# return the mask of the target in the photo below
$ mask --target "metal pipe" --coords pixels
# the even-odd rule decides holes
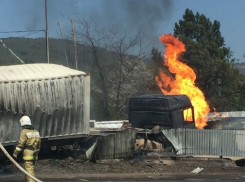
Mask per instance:
[[[14,165],[18,168],[25,174],[37,182],[43,182],[41,181],[30,174],[17,163],[9,154],[0,142],[0,147],[3,152]]]
[[[72,19],[70,19],[71,22],[73,26],[72,25],[73,34],[74,48],[75,59],[76,71],[78,68],[78,62],[77,51],[76,36],[75,31],[75,27],[74,20]]]
[[[67,64],[67,67],[69,67],[69,64],[66,50],[65,43],[63,38],[63,34],[62,29],[60,22],[56,23],[59,25],[61,35],[63,46],[65,53],[66,60]]]
[[[47,0],[45,0],[45,14],[46,28],[46,49],[47,63],[50,63],[49,56],[49,47],[48,32],[48,20],[47,16],[48,18],[47,9]]]

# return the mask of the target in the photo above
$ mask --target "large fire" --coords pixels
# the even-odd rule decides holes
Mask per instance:
[[[195,85],[196,75],[192,68],[185,64],[180,61],[177,56],[184,52],[185,52],[185,45],[179,40],[173,36],[168,34],[160,36],[160,41],[166,46],[165,55],[164,54],[165,60],[165,65],[169,66],[169,71],[174,74],[175,74],[175,78],[168,76],[162,71],[160,71],[159,76],[155,76],[155,80],[163,93],[169,95],[182,94],[186,94],[190,99],[194,108],[195,120],[195,124],[197,128],[202,129],[206,125],[207,119],[204,117],[210,110],[209,106],[205,100],[203,92]]]

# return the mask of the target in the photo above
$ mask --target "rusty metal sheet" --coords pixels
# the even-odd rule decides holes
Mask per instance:
[[[0,141],[5,145],[7,145],[18,140],[21,129],[19,121],[20,117],[24,114],[29,115],[35,128],[39,131],[42,138],[48,138],[73,135],[89,134],[90,104],[90,76],[79,71],[70,69],[63,66],[50,64],[34,64],[32,65],[20,65],[0,67],[0,136]],[[18,73],[22,68],[26,68],[22,72],[28,71],[22,75]],[[6,70],[3,74],[1,70]],[[4,79],[8,74],[8,78]]]

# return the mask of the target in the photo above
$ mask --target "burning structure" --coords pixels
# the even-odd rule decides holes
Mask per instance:
[[[185,124],[180,125],[175,123],[173,120],[177,112],[163,116],[161,112],[166,111],[166,108],[172,112],[173,106],[171,102],[165,105],[160,99],[166,98],[176,100],[176,102],[183,102],[173,97],[177,96],[186,95],[190,101],[189,106],[193,106],[193,108],[179,107],[183,113],[183,118],[180,114],[178,117],[180,121],[195,121],[196,128],[201,129],[205,128],[208,129],[235,129],[244,128],[244,118],[226,118],[227,113],[223,113],[219,116],[214,107],[214,116],[217,116],[215,121],[210,121],[210,113],[209,115],[210,108],[202,91],[195,85],[196,75],[192,68],[180,61],[179,57],[181,53],[185,52],[185,45],[179,40],[173,36],[168,34],[160,36],[160,40],[166,47],[164,54],[165,59],[163,64],[168,67],[170,74],[160,70],[159,74],[154,79],[164,95],[160,98],[159,96],[149,95],[142,96],[135,98],[131,98],[129,105],[129,119],[132,124],[138,127],[148,127],[145,125],[158,125],[166,128],[166,125],[171,128],[184,128]],[[179,106],[183,105],[185,103],[181,103]],[[236,124],[231,124],[231,122],[235,122]],[[164,109],[160,107],[166,107]]]
[[[213,129],[211,130],[197,130],[178,128],[179,129],[162,130],[163,135],[170,141],[176,152],[176,154],[201,155],[233,156],[244,156],[245,150],[243,142],[245,138],[244,132],[245,126],[245,116],[244,112],[237,112],[233,114],[232,112],[218,114],[214,108],[215,113],[209,113],[210,109],[201,90],[195,86],[196,75],[192,68],[181,62],[178,58],[179,55],[185,51],[185,45],[176,38],[170,35],[164,35],[159,38],[166,45],[165,56],[165,65],[168,66],[169,70],[174,76],[169,76],[165,72],[161,71],[155,79],[163,94],[169,95],[176,94],[185,94],[189,97],[194,108],[195,118],[195,124],[198,129]]]
[[[163,94],[169,95],[176,94],[183,94],[187,95],[190,99],[195,110],[195,124],[197,128],[202,129],[207,125],[207,119],[204,118],[205,114],[206,116],[210,110],[209,106],[206,101],[203,92],[195,85],[196,75],[193,69],[179,60],[178,57],[181,53],[185,52],[185,46],[183,43],[173,36],[168,34],[166,34],[160,37],[160,41],[166,46],[165,55],[164,53],[165,60],[164,64],[168,67],[170,72],[176,76],[173,77],[168,75],[162,71],[156,76],[155,80],[157,83]]]

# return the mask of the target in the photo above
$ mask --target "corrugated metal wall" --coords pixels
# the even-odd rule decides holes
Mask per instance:
[[[245,157],[245,130],[208,130],[186,129],[171,129],[169,130],[162,130],[163,133],[173,145],[177,151],[177,154],[198,155],[209,155],[224,156]]]
[[[21,128],[19,120],[23,113],[30,115],[34,126],[40,132],[41,136],[45,138],[70,135],[79,134],[89,134],[90,104],[90,76],[78,75],[80,76],[73,76],[41,80],[35,80],[11,82],[0,82],[0,141],[5,145],[18,141]]]
[[[136,132],[135,130],[131,130],[127,129],[129,130],[117,131],[115,133],[111,133],[105,136],[99,137],[97,140],[97,147],[95,156],[97,160],[102,159],[116,159],[120,158],[129,157],[132,153],[133,152],[136,139]]]

